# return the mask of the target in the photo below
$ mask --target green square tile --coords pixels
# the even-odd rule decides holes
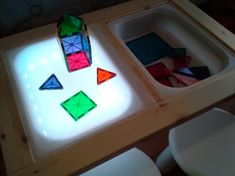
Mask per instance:
[[[97,106],[83,91],[81,91],[79,92],[63,102],[61,105],[72,117],[72,118],[76,121],[93,109]]]

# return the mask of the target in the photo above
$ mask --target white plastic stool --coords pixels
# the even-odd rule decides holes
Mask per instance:
[[[138,149],[134,148],[130,150],[94,168],[82,174],[81,176],[161,176],[161,175],[158,169],[153,161],[144,153]]]
[[[215,108],[193,119],[174,128],[170,130],[169,135],[169,145],[170,151],[173,157],[177,163],[182,169],[186,173],[191,176],[235,176],[235,119],[233,115],[227,112],[220,109]]]

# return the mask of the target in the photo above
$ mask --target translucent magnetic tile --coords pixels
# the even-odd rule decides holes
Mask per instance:
[[[163,57],[168,56],[171,52],[171,47],[162,39],[156,34],[156,33],[152,32],[137,38],[133,40],[127,42],[126,44],[128,47],[135,55],[143,65],[147,65]]]
[[[143,65],[147,65],[164,57],[170,57],[181,58],[186,56],[186,48],[173,48],[159,36],[156,33],[152,32],[139,37],[134,39],[130,41],[126,42],[126,44],[128,47],[135,55],[138,59]]]
[[[172,76],[173,76],[180,82],[184,83],[186,86],[189,86],[195,83],[199,82],[199,80],[195,78],[189,76],[181,75],[183,74],[174,73],[173,71]]]
[[[82,50],[82,46],[81,35],[79,34],[77,35],[73,35],[68,37],[60,38],[62,39],[62,43],[64,51],[65,54],[69,54],[81,51]]]
[[[80,18],[72,15],[66,14],[65,13],[61,20],[62,21],[58,22],[58,31],[60,36],[69,36],[75,33],[77,33],[85,30],[84,28],[84,24],[83,19]]]
[[[72,118],[76,121],[93,109],[97,106],[83,91],[81,91],[79,92],[68,99],[62,103],[61,102],[61,106],[72,116]]]
[[[112,72],[99,68],[97,68],[97,83],[98,85],[106,81],[107,81],[112,78],[116,76],[116,74]]]
[[[48,90],[59,89],[63,89],[63,87],[56,76],[54,75],[56,74],[52,74],[39,88],[41,90]]]
[[[73,55],[66,56],[66,60],[69,71],[73,71],[77,70],[90,66],[90,64],[85,52],[78,52],[80,53],[71,54]]]
[[[211,76],[210,72],[207,66],[197,66],[193,67],[186,67],[175,69],[175,72],[188,76],[190,76],[198,79],[201,80],[205,79]]]
[[[91,63],[92,65],[92,58],[91,51],[91,47],[89,39],[89,37],[85,35],[80,36],[82,37],[82,47],[84,52],[86,52],[86,56],[88,57],[90,65]]]

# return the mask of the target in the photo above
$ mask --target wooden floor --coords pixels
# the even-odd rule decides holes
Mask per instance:
[[[163,151],[166,146],[168,146],[168,133],[170,128],[169,128],[161,131],[139,142],[136,146],[138,148],[143,151],[155,162],[156,159],[159,154]],[[235,114],[235,95],[217,104],[216,107],[223,109],[234,114]],[[181,169],[177,166],[171,171],[172,172],[162,175],[165,176],[186,176]]]

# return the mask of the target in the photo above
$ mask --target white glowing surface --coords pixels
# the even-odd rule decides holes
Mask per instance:
[[[44,40],[26,45],[20,48],[12,49],[7,53],[7,63],[9,72],[16,89],[16,96],[18,100],[18,104],[23,115],[31,145],[36,158],[40,158],[88,134],[94,132],[102,127],[128,115],[137,110],[132,107],[145,107],[140,99],[134,92],[117,66],[116,67],[109,55],[107,55],[103,47],[97,41],[95,37],[90,36],[92,47],[92,66],[70,73],[67,70],[62,51],[55,36]],[[82,90],[97,104],[96,108],[92,110],[80,119],[76,121],[62,108],[60,104],[73,95],[80,91]],[[60,90],[39,90],[39,88],[49,76],[54,73],[65,89]],[[109,80],[98,86],[97,83],[97,67],[108,70],[117,74],[117,76]]]
[[[33,118],[30,119],[34,129],[36,130],[42,135],[54,140],[61,140],[73,137],[83,133],[117,117],[126,111],[131,102],[131,98],[130,90],[126,83],[122,78],[123,77],[119,70],[117,69],[97,45],[94,40],[93,42],[97,48],[93,53],[93,62],[92,66],[70,73],[67,70],[64,59],[56,38],[52,38],[32,45],[25,48],[16,56],[15,64],[16,76],[25,100],[24,99],[28,112]],[[98,106],[94,109],[81,118],[79,121],[75,121],[61,106],[60,104],[82,89]],[[41,85],[53,72],[62,84],[64,88],[63,90],[44,90],[42,91],[38,89]],[[117,73],[117,77],[113,78],[97,87],[97,76],[96,72],[97,66],[111,71]]]

